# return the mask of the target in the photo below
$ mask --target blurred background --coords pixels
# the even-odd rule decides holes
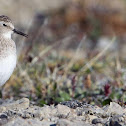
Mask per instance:
[[[45,104],[57,104],[64,101],[71,100],[78,100],[92,104],[105,105],[112,101],[126,103],[126,0],[114,0],[114,2],[109,0],[52,0],[54,1],[46,0],[32,0],[29,2],[25,0],[0,0],[0,11],[1,15],[8,15],[12,20],[16,28],[28,34],[28,39],[17,35],[13,35],[13,39],[16,41],[18,58],[17,66],[14,73],[11,77],[7,84],[2,87],[2,92],[3,98],[20,99],[18,98],[26,97],[30,99],[32,104],[43,106]]]

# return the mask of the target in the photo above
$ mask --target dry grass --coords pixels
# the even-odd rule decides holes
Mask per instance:
[[[107,50],[115,40],[115,38],[112,39],[111,43],[100,52],[94,57],[88,57],[84,59],[80,58],[81,59],[76,59],[77,56],[79,56],[78,50],[82,47],[82,43],[87,41],[84,36],[75,51],[73,49],[73,55],[70,57],[66,55],[62,55],[58,50],[56,51],[57,46],[56,46],[58,42],[51,46],[43,47],[46,49],[42,50],[43,46],[38,45],[38,47],[33,47],[38,55],[34,56],[34,49],[30,52],[33,56],[31,61],[27,60],[24,63],[20,57],[16,70],[9,81],[4,87],[3,93],[5,98],[10,97],[17,99],[20,97],[28,97],[33,104],[37,104],[41,105],[46,104],[52,104],[52,103],[56,104],[63,101],[70,100],[74,99],[83,100],[90,103],[95,104],[101,105],[106,98],[107,98],[119,101],[121,97],[121,100],[125,102],[125,94],[121,95],[123,91],[121,87],[124,87],[125,80],[123,79],[125,72],[120,68],[121,62],[117,57],[112,57],[111,53],[106,52]],[[64,54],[68,54],[70,50],[65,50]],[[73,39],[70,36],[69,39]],[[87,63],[89,64],[87,67]],[[66,38],[61,41],[65,40]]]

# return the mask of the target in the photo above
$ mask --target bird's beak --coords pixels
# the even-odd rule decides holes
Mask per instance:
[[[21,35],[25,37],[28,37],[28,35],[22,32],[15,29],[13,29],[14,33]]]

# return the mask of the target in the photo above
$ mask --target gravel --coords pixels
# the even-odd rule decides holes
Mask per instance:
[[[53,126],[78,126],[76,125],[83,126],[104,126],[102,125],[111,126],[122,126],[126,125],[126,110],[125,106],[123,107],[118,104],[114,102],[112,102],[108,105],[103,107],[99,107],[95,105],[92,105],[80,102],[75,100],[71,101],[67,101],[59,104],[55,106],[53,105],[49,105],[51,106],[46,105],[43,107],[41,107],[30,104],[29,99],[25,98],[23,98],[16,101],[11,100],[2,101],[0,105],[0,125],[5,126]]]

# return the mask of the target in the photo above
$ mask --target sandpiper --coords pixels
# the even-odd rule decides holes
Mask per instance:
[[[1,17],[0,15],[0,86],[3,86],[10,77],[13,72],[14,69],[16,65],[17,56],[16,55],[16,47],[15,43],[11,38],[12,33],[16,33],[21,35],[27,37],[27,35],[15,29],[13,24],[10,18],[6,16],[2,15]]]

